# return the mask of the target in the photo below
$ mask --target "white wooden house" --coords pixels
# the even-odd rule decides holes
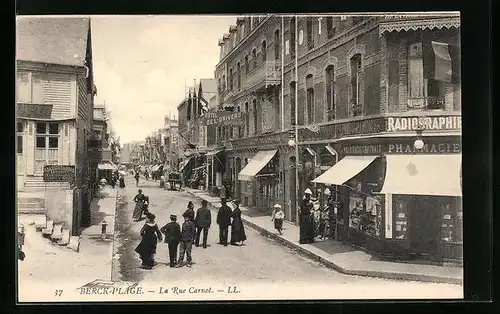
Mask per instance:
[[[93,83],[91,33],[90,18],[61,18],[21,17],[16,21],[16,50],[17,70],[16,93],[17,121],[17,162],[18,188],[43,186],[42,178],[44,165],[76,165],[77,178],[84,178],[92,172],[92,163],[88,157],[87,140],[92,132],[93,108],[93,100],[95,93],[95,87]],[[85,182],[76,182],[80,185]],[[76,179],[81,181],[86,179]]]

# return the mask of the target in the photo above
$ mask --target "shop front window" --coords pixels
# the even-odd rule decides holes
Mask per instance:
[[[443,242],[450,243],[461,243],[463,240],[463,228],[462,207],[459,201],[453,203],[453,199],[445,202],[441,205],[441,238]]]
[[[408,238],[408,207],[410,206],[408,197],[400,195],[393,195],[393,207],[395,223],[394,228],[394,238],[402,240]]]

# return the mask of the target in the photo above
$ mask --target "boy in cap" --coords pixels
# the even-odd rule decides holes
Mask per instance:
[[[187,256],[186,260],[187,262],[186,266],[191,267],[192,258],[191,255],[192,245],[196,235],[196,230],[195,225],[189,217],[184,217],[184,222],[182,226],[180,241],[180,251],[178,263],[178,267],[183,266],[184,258],[184,254],[188,255]]]
[[[165,241],[168,245],[169,254],[170,262],[170,267],[175,267],[178,247],[181,237],[181,230],[179,225],[176,221],[177,217],[176,215],[170,215],[171,222],[168,223],[163,227],[159,230],[165,235]]]

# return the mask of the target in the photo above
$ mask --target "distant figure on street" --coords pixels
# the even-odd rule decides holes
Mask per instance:
[[[228,245],[228,229],[231,223],[232,210],[228,205],[227,207],[226,201],[225,199],[221,199],[221,203],[222,205],[219,210],[218,212],[217,219],[217,223],[219,226],[219,244],[226,246]]]
[[[227,190],[225,186],[223,185],[222,185],[219,190],[219,195],[221,199],[222,200],[226,201],[227,197]]]
[[[181,230],[180,225],[176,221],[178,216],[174,215],[170,215],[171,222],[168,223],[159,230],[165,235],[165,243],[167,243],[169,252],[169,261],[170,259],[169,267],[175,267],[176,265],[177,253],[179,244],[181,239]]]
[[[279,232],[280,236],[282,234],[282,230],[284,217],[284,213],[280,204],[276,204],[275,203],[271,221],[274,221],[274,225],[275,229]]]
[[[184,222],[182,226],[180,246],[180,253],[178,262],[177,267],[182,267],[184,264],[184,255],[187,254],[186,261],[186,265],[191,268],[192,258],[191,253],[192,249],[192,245],[195,238],[196,232],[194,223],[188,218],[184,217]]]
[[[125,177],[123,173],[121,174],[120,175],[119,180],[119,184],[120,188],[125,188]]]
[[[144,175],[147,181],[148,179],[149,181],[149,174],[147,170],[144,171]]]
[[[211,212],[207,207],[208,203],[206,200],[202,200],[201,205],[203,206],[198,209],[196,214],[195,223],[197,230],[196,235],[195,246],[198,247],[199,245],[201,232],[203,231],[203,240],[202,244],[203,248],[207,248],[207,243],[208,233],[211,223]]]
[[[189,201],[187,206],[187,210],[183,213],[183,217],[186,218],[191,219],[189,220],[194,221],[195,215],[194,209],[194,205],[192,201]]]
[[[111,176],[111,182],[110,182],[113,189],[115,188],[117,180],[117,177],[115,172],[113,172]]]
[[[299,222],[300,234],[299,243],[304,244],[309,243],[313,243],[315,234],[314,225],[314,219],[312,214],[313,208],[313,204],[311,198],[312,192],[309,188],[304,191],[304,197],[301,204],[300,209],[300,218]]]
[[[139,182],[140,176],[138,171],[136,171],[135,174],[134,179],[135,177],[136,183],[137,188],[139,186]]]
[[[139,254],[142,261],[141,268],[150,270],[154,265],[154,258],[156,253],[156,249],[158,241],[162,241],[162,235],[155,221],[155,215],[148,213],[147,216],[147,221],[143,227],[140,232],[142,239],[138,246],[135,248],[135,252]]]
[[[138,193],[134,198],[133,200],[136,204],[133,213],[133,220],[136,221],[140,220],[144,211],[147,210],[146,204],[148,203],[148,198],[143,194],[142,193],[142,189],[138,189]]]
[[[235,207],[232,212],[231,235],[231,239],[230,241],[231,245],[239,245],[236,243],[240,243],[240,245],[243,245],[243,243],[247,238],[246,236],[244,227],[241,216],[240,201],[238,200],[234,200],[233,202],[235,206]]]

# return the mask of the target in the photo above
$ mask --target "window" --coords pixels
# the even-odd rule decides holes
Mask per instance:
[[[360,94],[361,88],[361,82],[360,77],[362,69],[361,60],[361,54],[356,54],[351,58],[350,62],[351,68],[351,94],[352,116],[358,116],[362,114],[362,107]]]
[[[326,85],[326,90],[327,110],[327,120],[330,121],[334,119],[335,119],[335,86],[334,69],[333,65],[329,65],[326,69],[325,71],[326,81],[325,79]]]
[[[295,124],[295,118],[296,102],[295,104],[296,98],[296,84],[295,82],[291,82],[290,85],[290,103],[291,113],[290,118],[291,126],[294,126]]]
[[[253,68],[254,70],[257,66],[257,53],[255,47],[252,51],[252,56]]]
[[[45,148],[46,146],[46,137],[42,136],[37,136],[36,139],[36,148]]]
[[[228,88],[231,92],[233,89],[233,71],[231,67],[229,70],[229,77],[228,75],[229,84]]]
[[[58,148],[58,137],[50,137],[48,138],[49,144],[49,148]]]
[[[46,134],[47,130],[47,124],[45,123],[36,123],[36,133],[39,134]]]
[[[225,91],[226,87],[226,79],[225,75],[223,75],[222,80],[222,91]]]
[[[245,104],[245,119],[246,133],[247,137],[249,134],[249,105],[247,101]]]
[[[312,74],[308,74],[306,78],[306,84],[307,104],[307,124],[310,124],[314,122],[314,91],[313,78]]]
[[[241,36],[240,40],[244,38],[245,34],[245,24],[242,24],[241,27]]]
[[[410,44],[408,50],[408,106],[411,108],[422,109],[420,108],[435,109],[444,109],[444,82],[435,80],[429,68],[424,66],[428,63],[434,62],[434,56],[432,56],[432,48],[424,46],[425,45],[421,42]],[[425,63],[425,61],[428,57],[429,61]],[[450,70],[451,68],[451,61],[450,63]]]
[[[266,41],[263,41],[262,44],[262,61],[265,62],[266,62],[267,54],[267,45]]]
[[[21,135],[17,135],[17,152],[18,154],[22,154],[23,152],[23,136]]]
[[[245,55],[245,75],[248,75],[249,71],[249,66],[248,55]]]
[[[326,23],[327,33],[327,38],[331,38],[334,37],[335,34],[334,23],[333,24],[334,17],[327,17]]]
[[[254,134],[257,134],[258,130],[257,126],[258,120],[257,104],[256,99],[254,99],[252,105],[253,114],[254,130]]]
[[[307,38],[308,49],[310,49],[314,48],[313,29],[313,19],[311,18],[307,18],[306,24],[306,28]]]
[[[238,91],[241,90],[241,66],[239,61],[237,64],[237,85]]]
[[[290,20],[289,29],[290,27],[290,44],[291,58],[294,58],[295,56],[295,52],[296,46],[295,48],[296,42],[295,44],[296,30],[296,21],[295,17],[292,17]]]
[[[22,133],[24,130],[24,123],[22,122],[17,122],[17,126],[16,128],[18,133]]]
[[[276,30],[274,34],[274,59],[276,60],[280,60],[281,50],[280,34],[279,30]]]

